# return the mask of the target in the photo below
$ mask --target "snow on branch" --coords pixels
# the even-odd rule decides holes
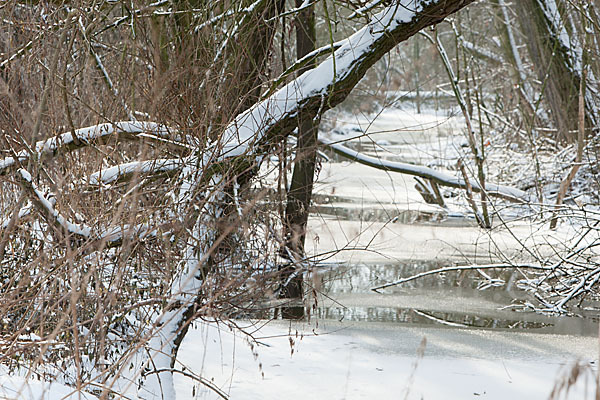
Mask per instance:
[[[216,238],[216,230],[210,226],[211,215],[223,212],[218,204],[223,200],[224,194],[222,190],[210,190],[205,191],[205,200],[198,218],[195,223],[185,249],[182,272],[172,283],[168,301],[162,313],[153,320],[152,328],[148,333],[148,343],[144,352],[147,356],[143,370],[148,371],[144,376],[145,380],[140,397],[150,399],[175,398],[175,392],[173,378],[173,370],[178,350],[191,322],[201,306],[200,297],[202,290],[202,279],[200,279],[200,270],[213,249]],[[221,177],[217,173],[211,177],[213,186],[218,187]]]
[[[319,142],[326,146],[336,153],[340,155],[358,162],[378,169],[426,178],[431,180],[441,185],[456,188],[467,189],[467,183],[462,179],[427,167],[398,162],[391,161],[369,156],[348,148],[341,144],[339,144],[319,136]],[[515,188],[490,183],[486,183],[485,190],[488,195],[502,198],[516,202],[528,202],[531,200],[529,195],[525,192]],[[475,180],[469,183],[474,192],[481,192],[481,187],[478,181]]]
[[[18,212],[15,217],[15,220],[19,220],[31,214],[32,208],[32,207],[31,203],[27,203],[24,207],[20,208]],[[11,218],[3,217],[5,218],[0,218],[0,231],[7,229],[11,224]]]
[[[4,175],[10,172],[14,168],[19,168],[20,164],[32,158],[39,160],[44,158],[53,156],[62,151],[68,151],[86,146],[94,142],[100,144],[107,141],[108,137],[117,135],[121,138],[130,138],[139,137],[143,134],[151,133],[159,137],[163,137],[168,136],[169,132],[166,126],[151,122],[127,121],[112,123],[105,123],[75,130],[75,137],[70,131],[51,138],[37,142],[32,152],[25,149],[16,153],[16,155],[0,159],[0,175]]]
[[[355,33],[340,42],[340,47],[316,67],[306,72],[280,89],[270,96],[239,115],[235,119],[226,129],[222,137],[222,153],[231,156],[240,156],[252,152],[256,153],[259,146],[270,143],[273,137],[290,134],[297,124],[297,117],[300,112],[306,115],[315,117],[335,106],[345,99],[353,88],[372,65],[395,46],[425,28],[440,22],[447,16],[470,4],[473,0],[401,0],[388,5],[383,11],[372,17],[371,21]]]
[[[264,0],[257,0],[248,6],[238,10],[234,9],[229,9],[225,12],[215,16],[202,23],[195,26],[193,31],[198,32],[207,27],[214,27],[224,19],[233,16],[243,15],[244,19],[248,15],[255,11],[259,4],[264,2]]]
[[[301,69],[305,66],[322,56],[326,55],[331,54],[332,50],[334,51],[340,48],[342,44],[342,40],[341,42],[331,43],[326,45],[312,51],[296,61],[290,66],[271,84],[271,88],[261,97],[266,98],[273,94],[278,86],[288,78],[293,73]]]
[[[38,189],[31,176],[27,171],[21,168],[17,172],[17,176],[23,188],[29,197],[35,207],[37,207],[48,223],[67,236],[71,235],[79,238],[86,239],[90,237],[91,233],[91,228],[83,224],[78,225],[71,222],[57,211],[54,207],[53,203]]]
[[[557,312],[565,312],[565,307],[566,303],[570,301],[574,298],[583,294],[590,291],[598,282],[600,278],[600,266],[592,271],[585,274],[579,277],[579,282],[568,289],[567,293],[564,293],[563,298],[559,301],[552,307],[550,311]]]
[[[121,245],[124,240],[130,240],[134,239],[139,240],[154,239],[160,236],[158,235],[169,233],[168,228],[164,230],[152,226],[146,223],[131,225],[126,224],[122,227],[112,227],[100,233],[98,236],[97,242],[105,244],[108,247],[116,247]]]
[[[280,13],[278,16],[270,19],[268,20],[271,21],[275,19],[275,18],[279,18],[291,15],[295,15],[300,13],[302,11],[316,4],[319,0],[304,0],[302,4],[299,6],[291,9],[285,12]]]
[[[117,165],[91,174],[84,182],[90,185],[109,184],[117,182],[129,180],[133,176],[137,174],[158,174],[176,171],[181,169],[186,162],[181,159],[154,159],[152,160],[131,162]]]
[[[347,18],[351,20],[360,16],[365,16],[369,15],[367,13],[382,3],[382,0],[373,0],[371,1],[365,5],[355,10],[355,11]]]

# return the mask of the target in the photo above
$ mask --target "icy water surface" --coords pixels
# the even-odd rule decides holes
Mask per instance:
[[[550,254],[568,242],[568,234],[546,230],[522,218],[524,210],[509,204],[500,209],[502,218],[494,217],[494,230],[479,229],[460,191],[444,191],[446,206],[427,204],[416,190],[414,177],[374,169],[336,157],[323,165],[316,183],[306,248],[311,254],[324,261],[325,266],[314,270],[306,282],[319,293],[313,308],[313,316],[327,320],[372,322],[470,329],[522,330],[538,332],[597,336],[599,304],[585,304],[597,311],[575,310],[575,315],[568,317],[545,316],[523,311],[522,303],[535,300],[516,286],[523,273],[517,270],[458,271],[429,276],[375,293],[370,288],[429,270],[458,265],[520,262],[527,259],[529,249],[534,248],[541,254]],[[442,169],[453,168],[459,154],[463,152],[460,119],[444,113],[416,114],[397,110],[384,112],[374,121],[355,119],[328,133],[334,140],[344,141],[348,146],[370,155]]]
[[[598,312],[582,312],[570,317],[547,316],[521,311],[514,305],[528,299],[527,294],[517,288],[518,270],[484,271],[491,278],[503,280],[501,287],[477,271],[444,273],[375,292],[370,288],[436,268],[473,263],[495,263],[522,259],[527,249],[542,243],[540,255],[568,242],[568,237],[558,232],[546,232],[525,222],[512,224],[509,231],[496,221],[493,231],[479,230],[469,213],[452,197],[446,198],[448,208],[426,204],[414,187],[414,179],[350,163],[334,157],[331,162],[323,163],[317,183],[306,243],[307,254],[320,261],[304,278],[309,295],[304,304],[311,317],[301,321],[260,319],[234,321],[245,333],[222,324],[199,322],[188,334],[179,352],[182,365],[219,387],[232,398],[253,399],[399,399],[422,400],[473,399],[548,399],[554,386],[569,375],[577,361],[580,378],[561,399],[593,399],[598,359]],[[347,145],[374,155],[387,151],[386,157],[433,166],[433,153],[444,155],[452,163],[457,152],[454,137],[460,126],[454,119],[431,119],[429,128],[418,132],[403,129],[411,126],[411,115],[386,115],[379,122],[347,126],[334,140],[371,133],[370,137],[355,138]],[[179,399],[218,399],[216,394],[179,374],[175,376]],[[414,119],[423,122],[423,116]]]
[[[414,194],[404,177],[387,175],[380,171],[373,171],[365,178],[366,171],[355,165],[331,164],[328,172],[332,175],[348,175],[347,183],[331,196],[322,189],[313,206],[307,248],[325,260],[307,276],[307,286],[319,293],[313,307],[313,316],[323,320],[378,322],[420,326],[432,325],[453,328],[464,328],[533,331],[537,332],[597,336],[599,308],[597,303],[585,303],[586,308],[595,310],[576,309],[573,316],[546,316],[524,311],[522,305],[536,300],[517,286],[524,273],[515,269],[454,271],[433,275],[375,292],[371,288],[431,270],[458,265],[508,263],[526,256],[527,247],[538,246],[539,251],[550,252],[565,239],[553,232],[544,232],[526,222],[513,224],[510,229],[499,227],[489,231],[478,228],[468,210],[462,211],[387,198],[372,188],[380,180],[389,180],[388,190],[400,198],[411,198]],[[371,182],[371,192],[368,185],[361,187],[362,182]]]
[[[518,275],[517,271],[504,271],[500,274],[488,273],[504,280],[506,284],[500,287],[489,286],[484,290],[479,289],[490,283],[476,271],[456,271],[426,277],[395,287],[385,289],[380,293],[372,292],[372,287],[421,272],[452,265],[452,262],[430,262],[422,261],[386,264],[336,265],[322,268],[317,271],[309,284],[319,288],[320,294],[314,314],[318,319],[328,320],[396,323],[411,326],[435,326],[452,328],[510,330],[573,335],[598,336],[598,313],[581,311],[572,316],[547,316],[525,311],[517,303],[527,299],[527,294],[515,287],[514,282]]]

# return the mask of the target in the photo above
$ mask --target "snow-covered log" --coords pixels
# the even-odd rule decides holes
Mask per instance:
[[[43,216],[50,225],[55,227],[57,231],[66,236],[71,236],[78,239],[86,239],[90,237],[92,229],[84,224],[76,224],[71,222],[57,211],[50,200],[38,189],[31,176],[25,169],[18,169],[17,174],[22,187],[29,197],[33,205],[37,207]]]
[[[467,189],[467,184],[463,179],[423,166],[391,161],[369,156],[348,148],[342,144],[336,143],[320,136],[319,141],[336,153],[365,165],[378,169],[426,178],[431,180],[440,185],[456,188]],[[532,200],[529,194],[519,189],[486,182],[485,188],[487,195],[503,198],[511,201],[524,203]],[[473,191],[480,192],[481,187],[476,179],[470,182]]]
[[[180,159],[153,159],[155,160],[137,161],[117,165],[91,174],[84,182],[91,185],[108,184],[128,180],[135,174],[155,174],[166,173],[180,170],[186,162]]]
[[[216,240],[216,231],[211,225],[211,219],[215,213],[219,215],[222,211],[217,204],[221,203],[225,194],[220,190],[209,190],[205,195],[204,204],[189,239],[185,252],[182,271],[172,284],[168,301],[162,313],[153,322],[153,327],[149,330],[147,348],[143,352],[149,354],[143,367],[148,372],[144,377],[144,383],[141,390],[138,394],[140,398],[149,399],[175,399],[175,391],[173,381],[173,370],[179,346],[185,335],[191,322],[197,314],[202,303],[201,298],[202,288],[201,269],[208,258]],[[212,182],[217,188],[220,180],[219,175],[213,175]]]

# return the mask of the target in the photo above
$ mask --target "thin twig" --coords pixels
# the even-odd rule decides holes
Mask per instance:
[[[423,272],[418,274],[389,283],[381,285],[371,288],[371,290],[376,292],[381,289],[402,284],[411,281],[430,275],[434,275],[446,272],[455,271],[487,269],[514,269],[519,268],[541,270],[549,270],[550,267],[534,264],[511,264],[502,263],[498,264],[476,265],[459,266],[445,267]]]

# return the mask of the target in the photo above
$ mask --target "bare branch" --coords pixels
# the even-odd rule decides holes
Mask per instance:
[[[322,137],[318,137],[320,142],[338,154],[358,162],[378,169],[426,178],[431,180],[439,185],[463,189],[467,189],[468,185],[464,180],[427,167],[386,160],[362,154],[346,147],[341,144],[330,141]],[[486,183],[486,191],[488,195],[498,197],[515,202],[526,203],[531,200],[529,195],[525,192],[515,188],[490,183]],[[476,192],[480,192],[481,188],[477,181],[472,181],[471,188]]]
[[[21,168],[17,172],[17,176],[21,185],[35,207],[40,211],[42,215],[50,225],[54,226],[57,231],[67,236],[73,236],[82,239],[86,239],[90,237],[92,229],[84,224],[78,225],[71,222],[59,213],[52,204],[37,187],[33,181],[31,175],[25,170]]]
[[[381,285],[371,288],[372,291],[376,291],[389,287],[398,285],[430,275],[434,275],[446,272],[467,270],[490,269],[513,269],[518,268],[540,270],[550,270],[553,268],[537,264],[490,264],[486,265],[473,265],[461,266],[445,267],[423,272],[418,274],[389,283]]]
[[[90,185],[109,184],[117,182],[128,181],[134,176],[141,174],[148,175],[154,175],[177,171],[181,170],[185,164],[185,160],[179,159],[155,159],[144,161],[136,161],[117,165],[94,173],[85,179],[85,183]]]

